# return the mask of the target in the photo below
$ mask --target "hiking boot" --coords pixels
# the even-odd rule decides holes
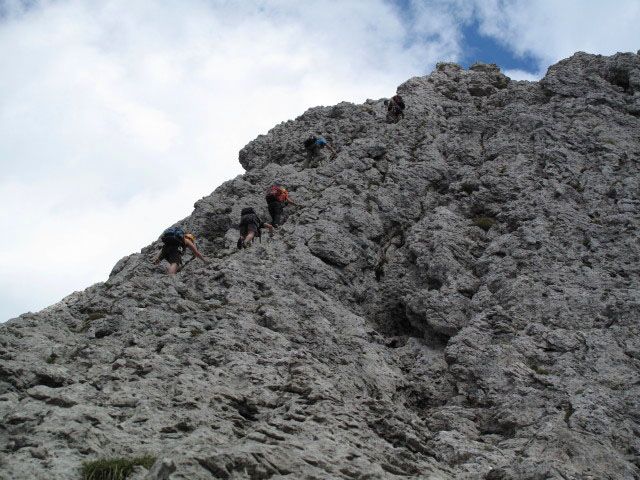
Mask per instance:
[[[241,238],[239,238],[237,242],[237,249],[242,249],[243,247],[244,242],[243,242]]]

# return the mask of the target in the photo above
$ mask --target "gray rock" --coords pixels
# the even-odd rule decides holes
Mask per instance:
[[[158,479],[239,478],[425,478],[429,479],[636,478],[640,476],[639,222],[640,180],[640,57],[631,53],[605,57],[579,53],[553,66],[540,82],[510,81],[495,65],[475,64],[467,71],[452,63],[440,63],[431,75],[409,79],[397,89],[408,105],[403,121],[387,125],[382,99],[312,108],[294,121],[283,122],[247,145],[239,155],[246,172],[197,202],[193,214],[177,224],[196,234],[200,250],[213,261],[208,267],[195,260],[172,278],[152,262],[160,246],[157,242],[117,263],[107,281],[78,292],[37,314],[27,314],[0,326],[0,446],[3,452],[1,478],[66,478],[78,476],[82,462],[99,458],[153,455],[159,459],[149,473],[140,468],[137,477]],[[240,209],[252,205],[268,221],[264,193],[274,184],[286,186],[300,207],[287,206],[285,225],[244,251],[235,250]],[[337,158],[305,171],[303,141],[311,132],[323,136],[339,150]]]

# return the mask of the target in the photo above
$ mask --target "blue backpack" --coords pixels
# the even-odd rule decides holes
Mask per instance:
[[[176,228],[170,228],[165,230],[161,238],[162,242],[166,245],[173,246],[184,246],[184,233],[182,229]]]

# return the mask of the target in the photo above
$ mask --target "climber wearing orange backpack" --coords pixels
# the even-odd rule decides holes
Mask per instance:
[[[286,188],[274,186],[269,189],[266,194],[267,206],[272,219],[271,223],[275,229],[282,223],[282,218],[284,211],[284,206],[290,204],[294,206],[301,206],[289,198]]]
[[[158,257],[154,260],[154,264],[159,264],[164,258],[168,261],[170,265],[167,271],[168,276],[174,274],[182,268],[182,256],[188,247],[193,253],[193,254],[202,260],[206,264],[210,263],[198,250],[195,245],[195,237],[191,234],[187,234],[179,228],[169,228],[163,232],[161,239],[163,243],[163,247]]]

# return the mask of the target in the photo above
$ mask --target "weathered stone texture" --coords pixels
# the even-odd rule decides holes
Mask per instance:
[[[178,224],[195,234],[211,266],[193,260],[174,278],[152,263],[158,243],[119,261],[108,279],[36,314],[26,314],[0,326],[0,478],[74,478],[84,460],[152,454],[160,459],[150,472],[138,471],[135,478],[174,479],[352,479],[420,478],[431,479],[640,479],[640,55],[626,54],[604,57],[579,53],[553,66],[540,82],[512,82],[493,65],[474,64],[469,71],[444,62],[430,76],[411,78],[397,89],[408,105],[405,120],[388,125],[382,100],[314,108],[258,137],[239,153],[246,172],[196,203],[193,214]],[[241,208],[253,205],[268,220],[264,193],[273,184],[285,185],[301,208],[287,207],[288,219],[275,236],[240,252],[234,250]],[[339,150],[338,158],[304,171],[302,142],[311,132],[323,136]]]

